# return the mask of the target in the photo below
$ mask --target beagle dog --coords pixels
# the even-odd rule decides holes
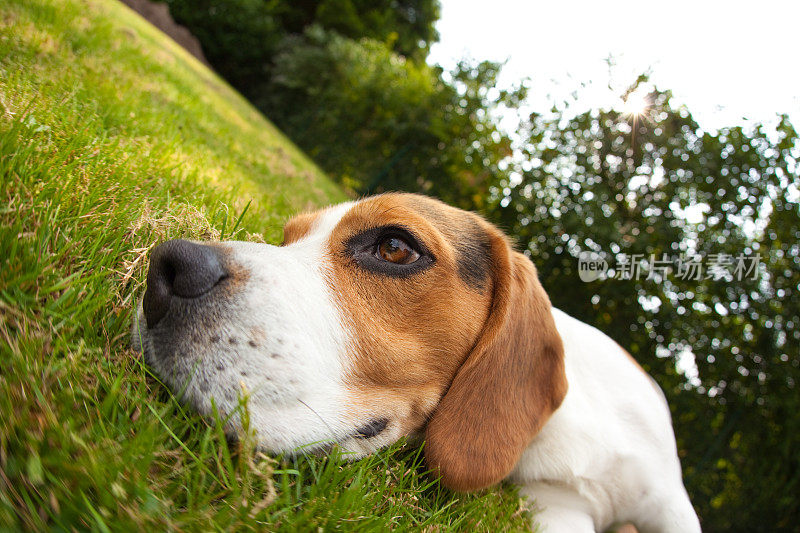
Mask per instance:
[[[593,532],[631,521],[641,532],[700,532],[699,521],[684,487],[668,406],[659,388],[621,347],[603,333],[552,307],[530,259],[514,250],[507,236],[481,217],[420,195],[391,193],[367,198],[295,217],[286,224],[282,246],[242,242],[196,243],[173,239],[152,251],[145,293],[133,329],[133,345],[143,351],[146,362],[191,405],[205,415],[212,413],[212,397],[220,413],[231,415],[228,430],[233,436],[241,429],[236,413],[240,395],[245,389],[251,425],[261,447],[272,452],[327,451],[334,444],[358,458],[407,436],[422,436],[427,464],[446,486],[458,491],[473,491],[507,480],[516,484],[534,507],[533,520],[549,532]]]

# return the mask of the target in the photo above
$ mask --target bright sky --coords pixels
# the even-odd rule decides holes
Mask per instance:
[[[686,104],[704,128],[743,123],[742,118],[770,122],[778,112],[789,113],[796,127],[800,125],[800,0],[719,1],[713,0],[620,1],[612,0],[568,0],[543,2],[534,0],[442,0],[442,17],[437,26],[442,39],[433,48],[429,61],[450,68],[462,57],[507,61],[502,80],[507,84],[529,76],[532,82],[531,108],[541,111],[549,110],[548,92],[563,100],[584,81],[593,83],[580,98],[580,106],[617,105],[616,98],[639,73],[652,68],[651,80],[660,88],[672,90],[678,102]],[[610,79],[615,92],[608,91],[609,71],[606,59],[611,54],[617,62]]]
[[[463,57],[507,62],[501,84],[511,84],[526,77],[531,79],[530,109],[545,112],[550,108],[549,94],[564,100],[585,81],[592,84],[581,93],[576,113],[590,107],[622,107],[619,95],[641,73],[651,69],[651,81],[661,89],[672,89],[676,103],[685,104],[704,128],[709,129],[751,121],[772,122],[778,112],[789,113],[796,128],[800,126],[800,0],[759,0],[755,1],[681,0],[560,0],[441,0],[443,14],[437,26],[441,38],[432,50],[429,61],[450,69]],[[687,352],[679,356],[678,368],[693,382],[698,382],[694,354]],[[502,124],[512,130],[514,121],[505,116]],[[607,59],[611,54],[616,64],[610,74]]]

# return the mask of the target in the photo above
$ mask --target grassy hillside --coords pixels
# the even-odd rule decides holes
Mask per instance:
[[[344,199],[342,193],[269,123],[215,75],[115,0],[5,0],[0,8],[0,529],[155,530],[275,529],[282,530],[419,528],[496,530],[524,528],[526,519],[513,492],[496,490],[468,496],[451,494],[424,474],[418,451],[401,446],[350,465],[335,459],[284,460],[253,453],[251,441],[229,446],[216,421],[205,421],[184,410],[129,348],[127,338],[135,299],[141,295],[148,250],[159,241],[172,237],[279,240],[282,221],[295,211]]]

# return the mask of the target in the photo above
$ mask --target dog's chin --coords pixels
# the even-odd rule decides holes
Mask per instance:
[[[162,323],[153,329],[148,329],[142,307],[140,304],[131,328],[131,347],[140,353],[146,366],[175,394],[176,399],[199,414],[211,424],[222,423],[226,437],[231,444],[253,438],[257,450],[272,454],[292,457],[306,455],[320,456],[334,454],[347,460],[357,460],[394,443],[402,436],[398,421],[384,417],[375,417],[349,423],[350,429],[338,426],[334,430],[308,402],[300,400],[300,390],[277,390],[270,387],[261,387],[240,373],[232,375],[213,361],[221,355],[193,343]],[[176,345],[181,347],[182,357],[178,360],[173,352]],[[251,421],[248,428],[243,427],[242,419]],[[187,366],[186,360],[192,360],[195,364]],[[310,415],[310,420],[303,420],[303,415]],[[308,425],[311,430],[305,432],[304,425]]]

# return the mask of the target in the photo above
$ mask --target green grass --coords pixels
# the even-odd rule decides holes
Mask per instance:
[[[142,290],[148,252],[155,243],[173,237],[279,240],[282,222],[293,212],[345,199],[343,194],[312,163],[232,89],[161,34],[114,0],[7,0],[0,4],[0,415],[0,530],[230,530],[270,529],[289,531],[346,529],[523,530],[527,520],[513,491],[497,489],[470,495],[452,494],[426,475],[418,449],[401,445],[349,465],[337,457],[290,460],[266,457],[253,451],[252,438],[235,445],[225,441],[219,421],[202,419],[183,408],[127,345],[132,309]]]

